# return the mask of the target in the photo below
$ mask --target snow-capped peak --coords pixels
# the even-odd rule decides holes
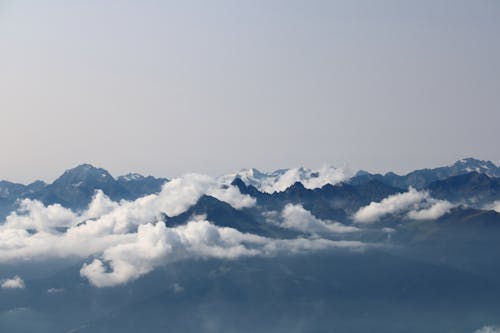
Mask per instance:
[[[315,170],[303,167],[287,169],[282,169],[269,173],[265,173],[253,168],[251,169],[244,169],[237,172],[220,177],[221,183],[229,183],[235,178],[240,178],[245,184],[254,186],[260,191],[268,193],[280,192],[284,191],[295,183],[300,182],[309,189],[319,188],[327,184],[335,184],[343,181],[351,177],[350,172],[343,168],[336,168],[332,166],[324,166],[319,169]]]
[[[140,174],[136,173],[129,173],[129,174],[122,176],[119,177],[119,179],[127,181],[132,181],[139,180],[144,178],[145,177]]]
[[[457,172],[472,172],[474,171],[480,173],[484,173],[490,176],[497,176],[498,172],[498,168],[495,164],[490,161],[480,160],[472,158],[464,158],[454,163],[451,167],[453,169]]]

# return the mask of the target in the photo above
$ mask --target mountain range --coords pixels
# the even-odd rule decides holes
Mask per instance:
[[[26,185],[4,181],[0,181],[0,212],[5,214],[15,206],[16,200],[26,198],[40,200],[43,204],[48,205],[56,203],[76,211],[86,208],[92,199],[96,190],[100,189],[113,200],[117,201],[122,200],[134,200],[149,194],[158,193],[161,189],[162,185],[168,180],[165,178],[156,178],[152,176],[145,176],[135,173],[125,175],[114,178],[109,172],[104,169],[95,167],[89,164],[83,164],[66,171],[51,184],[47,184],[43,181],[39,181]]]
[[[448,167],[418,170],[402,176],[390,172],[384,175],[359,172],[351,177],[342,177],[323,184],[324,179],[331,179],[332,174],[346,174],[329,167],[315,171],[303,168],[280,170],[267,174],[252,168],[217,178],[217,182],[222,189],[233,185],[242,194],[255,200],[256,205],[240,209],[209,194],[204,194],[181,214],[170,215],[164,210],[161,220],[169,227],[183,226],[196,216],[200,216],[220,227],[230,227],[239,231],[267,237],[291,238],[329,228],[328,223],[334,222],[353,227],[359,226],[363,211],[375,210],[374,215],[364,219],[375,223],[363,224],[364,229],[373,231],[362,236],[365,240],[377,242],[387,236],[385,232],[379,232],[381,228],[399,231],[392,237],[393,241],[406,241],[406,237],[418,239],[424,235],[426,240],[430,235],[421,232],[419,220],[427,220],[425,226],[434,225],[440,230],[446,229],[442,221],[452,221],[456,226],[473,221],[478,225],[484,221],[500,225],[500,178],[496,177],[500,169],[491,162],[468,158],[461,160]],[[65,172],[52,183],[48,184],[38,181],[28,185],[17,184],[4,181],[0,182],[0,212],[3,219],[17,209],[21,199],[38,200],[46,206],[58,204],[75,212],[85,212],[98,190],[115,202],[123,200],[130,202],[148,195],[159,194],[165,184],[169,184],[169,179],[131,174],[115,178],[106,170],[83,164]],[[308,221],[309,227],[297,226],[286,226],[283,214],[287,208],[296,207],[296,214],[308,214],[300,218]],[[285,184],[298,175],[300,179],[281,191],[270,192],[262,189],[274,187],[273,183]],[[339,239],[355,239],[360,236],[355,233],[330,235]],[[405,205],[404,200],[413,193],[420,198]],[[317,187],[312,186],[311,178],[323,178]],[[412,223],[405,223],[403,228],[399,227],[404,220],[416,220]],[[442,212],[431,213],[442,208]]]
[[[406,191],[409,187],[430,192],[433,197],[481,209],[490,203],[500,200],[500,168],[490,161],[484,161],[466,157],[449,166],[417,170],[404,175],[398,175],[392,172],[384,174],[372,174],[361,170],[349,178],[343,170],[327,166],[316,171],[305,168],[281,169],[267,174],[256,169],[245,169],[238,172],[218,177],[220,183],[236,185],[242,193],[255,197],[263,205],[283,205],[290,202],[302,203],[311,208],[320,217],[332,217],[344,219],[347,214],[373,201],[377,202],[390,195]],[[0,216],[5,217],[10,211],[14,210],[19,199],[27,198],[41,201],[44,205],[58,204],[75,211],[83,210],[88,206],[97,190],[101,190],[113,201],[132,200],[159,192],[168,179],[142,175],[135,173],[114,178],[107,170],[87,164],[82,164],[65,172],[49,185],[42,181],[36,181],[27,185],[9,182],[4,180],[0,181]]]
[[[0,225],[0,332],[149,332],[170,331],[195,332],[384,332],[435,333],[446,332],[483,333],[500,323],[500,285],[498,281],[500,248],[500,170],[494,163],[467,158],[448,166],[414,171],[405,175],[358,172],[352,176],[341,168],[325,167],[315,170],[304,168],[283,169],[268,173],[247,169],[217,177],[192,174],[170,179],[130,174],[115,178],[106,170],[86,164],[70,169],[50,184],[39,181],[26,185],[0,181],[0,199],[2,218]]]

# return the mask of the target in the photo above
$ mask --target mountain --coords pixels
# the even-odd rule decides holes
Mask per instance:
[[[130,193],[134,199],[147,195],[160,192],[162,187],[169,179],[163,178],[156,178],[152,176],[145,176],[135,173],[131,173],[126,175],[118,177],[116,182]]]
[[[273,211],[280,211],[288,204],[300,204],[320,219],[335,220],[351,224],[353,214],[360,208],[374,202],[379,202],[388,196],[406,191],[409,186],[426,190],[435,198],[479,208],[490,206],[500,198],[499,178],[495,176],[499,174],[499,168],[491,162],[469,158],[458,161],[451,166],[413,171],[403,176],[390,172],[383,175],[361,171],[349,179],[344,169],[326,166],[316,170],[304,168],[281,169],[267,174],[256,169],[245,169],[235,173],[225,175],[217,179],[221,184],[234,185],[243,193],[256,198],[260,210]],[[17,199],[28,198],[40,200],[46,205],[56,203],[76,211],[87,207],[97,189],[101,190],[114,201],[124,200],[134,200],[140,197],[159,192],[167,179],[132,173],[115,178],[105,169],[95,167],[89,164],[83,164],[66,171],[50,185],[40,181],[25,185],[0,180],[0,217],[4,217],[15,208]]]
[[[128,199],[134,198],[131,193],[117,182],[107,171],[101,168],[97,168],[89,164],[83,164],[66,171],[60,177],[40,191],[28,196],[30,198],[39,200],[46,205],[58,203],[67,208],[74,210],[80,210],[86,208],[90,202],[96,190],[100,189],[113,200]]]
[[[157,270],[132,283],[112,288],[96,288],[82,282],[78,269],[56,270],[46,278],[29,280],[30,289],[14,292],[0,290],[1,304],[0,328],[5,332],[125,332],[341,332],[367,332],[380,333],[405,332],[409,333],[472,332],[486,323],[495,322],[500,310],[498,283],[486,279],[482,276],[444,265],[439,265],[379,251],[360,253],[338,251],[303,254],[299,256],[248,258],[237,260],[190,260],[173,264]],[[55,285],[59,286],[59,292],[46,292]],[[16,309],[8,308],[12,304],[16,304]],[[464,326],[466,330],[453,330]]]
[[[453,332],[450,327],[477,327],[495,316],[499,308],[498,291],[491,282],[482,277],[455,269],[404,258],[394,255],[374,252],[361,254],[344,253],[338,254],[312,254],[296,257],[266,258],[262,259],[250,258],[237,261],[200,261],[175,264],[175,269],[161,270],[127,288],[123,292],[135,296],[124,306],[119,308],[114,304],[112,312],[102,314],[100,319],[88,322],[79,332],[185,332],[368,332],[379,333],[406,332],[410,333],[425,332]],[[475,316],[471,316],[470,312],[473,307]]]
[[[240,192],[251,196],[257,199],[258,206],[262,209],[270,211],[278,211],[288,204],[298,204],[302,205],[314,215],[319,218],[331,220],[336,220],[344,222],[350,222],[350,215],[362,206],[366,205],[374,201],[382,201],[385,197],[401,192],[401,189],[395,188],[377,180],[372,180],[359,184],[355,185],[347,183],[340,183],[335,185],[327,184],[320,188],[312,189],[305,188],[302,183],[297,182],[283,191],[270,194],[261,192],[252,185],[246,185],[241,179],[237,178],[231,183],[239,188]]]
[[[267,174],[251,169],[216,179],[204,176],[178,179],[161,197],[152,197],[119,206],[109,205],[97,215],[80,214],[74,226],[42,229],[36,224],[58,216],[58,209],[37,206],[25,215],[12,217],[0,230],[0,332],[140,332],[144,331],[221,332],[409,332],[481,332],[481,327],[497,324],[500,307],[500,241],[500,212],[483,209],[499,199],[499,180],[491,163],[465,159],[449,167],[419,170],[403,176],[392,173],[377,176],[362,171],[349,180],[336,169],[325,168],[317,172],[302,168],[282,170]],[[0,181],[0,207],[14,207],[17,199],[28,197],[78,210],[84,209],[98,188],[114,200],[130,200],[161,191],[166,179],[129,174],[115,178],[104,169],[85,164],[68,170],[51,184],[39,182],[28,185]],[[380,213],[381,218],[363,223],[352,217],[365,206],[371,212]],[[410,217],[409,210],[433,210],[446,207],[441,215],[423,214],[423,218]],[[229,184],[255,199],[243,207],[229,204],[242,198]],[[418,186],[422,191],[407,191],[406,184]],[[94,283],[103,280],[113,282],[108,284]],[[264,190],[267,185],[276,190]],[[90,228],[79,228],[88,223]]]
[[[66,171],[51,184],[46,184],[42,181],[38,181],[28,185],[12,183],[5,181],[0,181],[0,212],[3,216],[13,209],[16,199],[28,198],[39,200],[46,205],[58,203],[67,208],[74,210],[80,210],[86,208],[90,202],[96,190],[100,189],[109,197],[113,200],[118,201],[124,199],[129,200],[133,200],[146,195],[160,192],[162,185],[168,180],[164,178],[156,178],[151,176],[145,177],[138,174],[131,174],[119,177],[116,179],[105,169],[95,167],[89,164],[83,164]]]
[[[15,205],[17,199],[25,197],[41,191],[46,185],[43,181],[36,181],[28,185],[20,184],[2,180],[0,183],[0,220],[8,214],[12,210]]]
[[[433,197],[459,203],[464,203],[477,206],[486,204],[500,199],[500,178],[490,178],[487,174],[475,172],[473,172],[451,177],[433,182],[426,187],[430,192]]]
[[[0,198],[5,199],[15,199],[29,194],[38,192],[46,186],[46,183],[42,181],[36,181],[28,185],[20,184],[2,180],[0,183]]]
[[[196,204],[183,213],[175,217],[171,217],[164,215],[164,220],[167,226],[175,226],[184,224],[198,217],[212,221],[216,225],[222,227],[228,227],[236,229],[242,232],[251,233],[264,236],[285,236],[287,237],[292,235],[296,236],[298,234],[280,228],[266,222],[259,213],[260,212],[250,209],[243,209],[239,210],[234,208],[230,205],[213,197],[204,195],[200,198]]]
[[[282,192],[296,183],[299,182],[309,189],[319,188],[327,184],[335,184],[343,181],[349,178],[348,172],[342,168],[338,168],[331,166],[324,166],[319,169],[315,170],[302,167],[287,169],[281,169],[268,173],[264,173],[256,169],[244,169],[237,172],[218,177],[220,181],[228,184],[236,178],[240,179],[247,185],[252,186],[262,192],[271,194],[277,192]]]
[[[372,174],[365,171],[358,172],[349,182],[353,184],[358,184],[370,180],[375,179],[397,188],[406,189],[411,186],[417,189],[421,189],[433,182],[451,177],[474,172],[486,175],[490,177],[500,177],[500,167],[497,167],[493,162],[489,161],[480,160],[472,158],[464,158],[454,163],[453,165],[429,169],[422,169],[413,171],[405,175],[400,175],[390,172],[383,175],[379,174]]]

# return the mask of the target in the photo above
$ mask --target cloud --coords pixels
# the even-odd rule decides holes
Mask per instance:
[[[339,183],[348,179],[352,176],[351,172],[345,168],[336,168],[331,166],[323,165],[319,170],[315,171],[310,171],[307,176],[303,183],[304,187],[309,189],[320,188],[327,184],[335,184]]]
[[[359,223],[370,223],[375,222],[388,215],[403,214],[408,218],[417,220],[434,219],[438,218],[448,212],[453,206],[451,203],[441,200],[432,199],[427,191],[418,191],[411,187],[408,192],[395,194],[388,197],[379,202],[373,202],[366,206],[359,209],[353,216],[354,220]]]
[[[184,287],[178,283],[174,283],[171,287],[172,291],[176,294],[180,293],[184,291]]]
[[[499,213],[500,213],[500,200],[496,201],[491,204],[486,206],[485,208],[488,209],[494,210]]]
[[[77,217],[71,210],[65,208],[58,204],[44,206],[41,202],[29,199],[25,199],[20,201],[18,210],[7,217],[5,224],[1,227],[9,229],[28,229],[47,232],[54,232],[55,228],[60,227],[69,227],[76,221]]]
[[[419,210],[414,210],[410,211],[407,215],[410,219],[419,220],[429,220],[436,219],[449,212],[454,206],[454,205],[447,201],[437,200],[432,203],[430,207]]]
[[[484,326],[484,327],[473,332],[476,333],[500,333],[500,327],[494,326]]]
[[[286,205],[281,214],[283,220],[280,226],[304,232],[321,233],[345,233],[359,231],[359,229],[355,227],[345,225],[341,223],[332,221],[326,221],[318,219],[300,205],[290,204]]]
[[[275,255],[279,253],[296,253],[304,251],[338,247],[343,248],[363,248],[366,244],[360,242],[334,241],[323,239],[309,239],[301,238],[289,240],[278,240],[240,232],[236,229],[216,226],[207,221],[193,221],[184,225],[169,229],[162,221],[155,224],[145,224],[140,226],[132,241],[114,246],[105,250],[100,258],[96,258],[90,263],[83,266],[79,273],[97,287],[103,287],[119,285],[138,278],[159,266],[187,259],[203,259],[210,258],[233,259],[241,257]]]
[[[290,169],[276,179],[274,183],[266,184],[262,189],[268,193],[284,191],[295,183],[300,182],[305,186],[303,187],[310,189],[319,188],[327,184],[336,184],[349,178],[347,174],[346,170],[329,166],[324,166],[315,171],[304,168],[296,168]]]
[[[44,206],[41,202],[27,199],[20,202],[19,210],[10,214],[4,224],[0,225],[0,262],[19,260],[28,260],[58,257],[84,257],[101,252],[111,246],[133,240],[135,236],[131,233],[140,225],[157,221],[162,212],[172,216],[180,214],[196,203],[203,194],[211,195],[230,204],[238,209],[255,205],[255,199],[240,193],[235,186],[222,186],[211,177],[202,175],[191,174],[173,180],[166,184],[159,194],[151,195],[132,201],[113,202],[101,191],[97,191],[87,210],[78,215],[58,204],[54,205]]]
[[[61,293],[65,291],[63,288],[49,288],[47,291],[47,293],[52,294],[56,294]]]
[[[120,285],[140,277],[157,267],[181,260],[215,258],[233,259],[246,256],[266,256],[331,248],[364,248],[366,244],[353,241],[334,241],[320,238],[274,239],[239,232],[237,229],[216,227],[203,216],[196,216],[186,225],[169,228],[161,219],[162,212],[172,217],[183,213],[204,195],[211,195],[230,204],[237,209],[254,206],[256,200],[242,193],[234,186],[221,186],[220,182],[203,175],[191,174],[173,180],[163,186],[161,193],[129,201],[114,202],[98,190],[87,210],[77,215],[59,205],[45,206],[38,201],[26,200],[22,202],[19,210],[10,214],[0,229],[0,262],[43,260],[55,258],[90,258],[79,273],[97,287]],[[307,211],[292,207],[292,212],[287,215],[289,219],[306,218],[309,224],[317,228],[338,228],[342,226],[315,219]]]
[[[94,197],[89,206],[83,217],[85,220],[98,218],[102,216],[111,212],[119,207],[119,203],[113,201],[106,196],[103,191],[99,189],[95,193]]]
[[[16,275],[13,278],[1,280],[0,283],[0,287],[3,289],[23,289],[25,288],[25,284],[22,278]]]

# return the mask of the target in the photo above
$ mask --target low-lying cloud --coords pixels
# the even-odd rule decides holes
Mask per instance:
[[[348,226],[338,222],[332,221],[327,221],[319,219],[314,216],[301,205],[287,204],[281,213],[282,221],[279,226],[304,232],[317,233],[345,233],[359,231],[359,229],[352,226]]]
[[[46,206],[37,201],[23,200],[18,211],[11,213],[0,227],[0,262],[39,260],[74,257],[93,258],[82,267],[80,273],[94,285],[99,287],[119,285],[138,278],[159,266],[185,259],[219,258],[232,259],[244,256],[265,256],[337,247],[363,249],[365,244],[354,241],[335,241],[319,238],[275,239],[243,233],[235,229],[219,227],[200,217],[184,225],[171,228],[166,226],[161,217],[163,212],[172,217],[183,213],[198,201],[202,195],[211,195],[239,209],[255,205],[255,199],[243,194],[234,186],[222,186],[219,182],[208,176],[192,174],[172,180],[165,184],[160,193],[129,201],[113,202],[99,190],[86,211],[78,214],[57,204]],[[290,221],[301,216],[309,219],[309,224],[329,228],[341,226],[313,219],[297,207],[292,207],[287,216]]]
[[[388,197],[379,202],[373,202],[368,205],[361,208],[354,214],[354,221],[361,223],[370,223],[375,222],[388,215],[401,214],[410,219],[418,220],[435,219],[440,217],[450,211],[453,205],[447,201],[434,199],[430,195],[427,191],[418,191],[411,187],[408,192],[395,194]]]
[[[99,287],[112,286],[125,283],[149,272],[158,266],[186,259],[200,259],[209,258],[232,259],[241,257],[274,255],[280,252],[297,252],[337,247],[347,247],[362,248],[364,244],[357,242],[341,242],[319,239],[310,239],[302,238],[290,240],[278,240],[244,233],[232,228],[218,227],[207,221],[192,221],[185,225],[172,228],[167,228],[163,222],[141,225],[131,241],[113,246],[105,250],[100,258],[95,259],[90,263],[83,266],[80,274],[85,277],[93,284]]]

